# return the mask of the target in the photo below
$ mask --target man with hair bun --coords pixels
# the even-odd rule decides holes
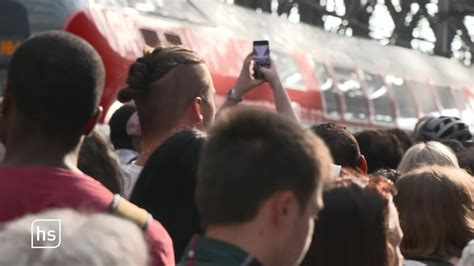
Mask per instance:
[[[203,129],[212,124],[216,113],[216,107],[214,102],[215,90],[210,72],[204,60],[198,53],[180,46],[176,46],[146,51],[144,55],[136,60],[130,67],[127,82],[128,86],[120,91],[118,95],[118,100],[124,103],[133,100],[137,108],[142,133],[141,138],[140,152],[136,161],[123,167],[125,182],[134,185],[143,167],[150,156],[161,143],[173,134],[189,127]],[[253,57],[251,53],[245,58],[240,75],[233,89],[229,91],[228,96],[221,109],[234,106],[241,102],[245,94],[262,83],[268,82],[274,95],[276,108],[278,112],[286,115],[293,119],[297,119],[286,91],[283,87],[280,80],[273,60],[270,68],[261,68],[260,72],[264,75],[264,80],[257,80],[252,77],[250,67]]]

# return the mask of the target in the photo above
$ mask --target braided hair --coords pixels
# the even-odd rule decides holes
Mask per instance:
[[[172,46],[174,47],[161,48],[145,51],[144,55],[136,60],[130,67],[127,80],[128,87],[121,90],[118,95],[118,100],[123,103],[127,102],[131,100],[135,100],[146,97],[152,82],[159,80],[176,67],[184,65],[194,65],[204,63],[204,59],[195,52],[180,46]]]

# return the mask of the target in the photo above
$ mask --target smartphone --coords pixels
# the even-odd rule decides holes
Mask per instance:
[[[261,67],[270,68],[271,64],[270,57],[270,53],[269,42],[265,40],[261,41],[254,41],[253,44],[253,56],[254,64],[253,68],[254,72],[254,78],[257,79],[264,79],[264,77],[259,70]]]

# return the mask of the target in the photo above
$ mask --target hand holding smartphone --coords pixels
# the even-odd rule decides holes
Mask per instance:
[[[253,56],[254,66],[253,64],[254,77],[255,79],[260,80],[265,79],[265,78],[259,70],[261,67],[270,68],[271,66],[270,53],[269,42],[265,40],[261,41],[254,41],[253,44]]]

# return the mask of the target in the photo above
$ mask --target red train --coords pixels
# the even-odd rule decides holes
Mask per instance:
[[[212,74],[217,92],[217,103],[221,103],[227,93],[232,87],[240,71],[243,58],[250,52],[252,40],[268,39],[282,80],[302,121],[307,124],[336,121],[355,129],[368,128],[394,128],[412,129],[418,118],[428,114],[439,114],[459,116],[474,128],[473,112],[474,102],[474,71],[452,60],[427,55],[411,50],[398,47],[380,45],[373,41],[342,37],[307,25],[291,23],[284,19],[212,0],[201,1],[125,0],[37,0],[33,1],[9,0],[0,0],[0,83],[4,81],[9,58],[21,41],[32,35],[45,31],[62,29],[82,37],[94,46],[102,57],[106,68],[106,86],[102,100],[102,104],[107,113],[106,119],[117,106],[115,99],[118,90],[123,87],[130,63],[141,55],[144,46],[164,46],[180,44],[197,51],[204,56]],[[269,89],[265,84],[246,95],[246,104],[272,108],[273,99]]]

